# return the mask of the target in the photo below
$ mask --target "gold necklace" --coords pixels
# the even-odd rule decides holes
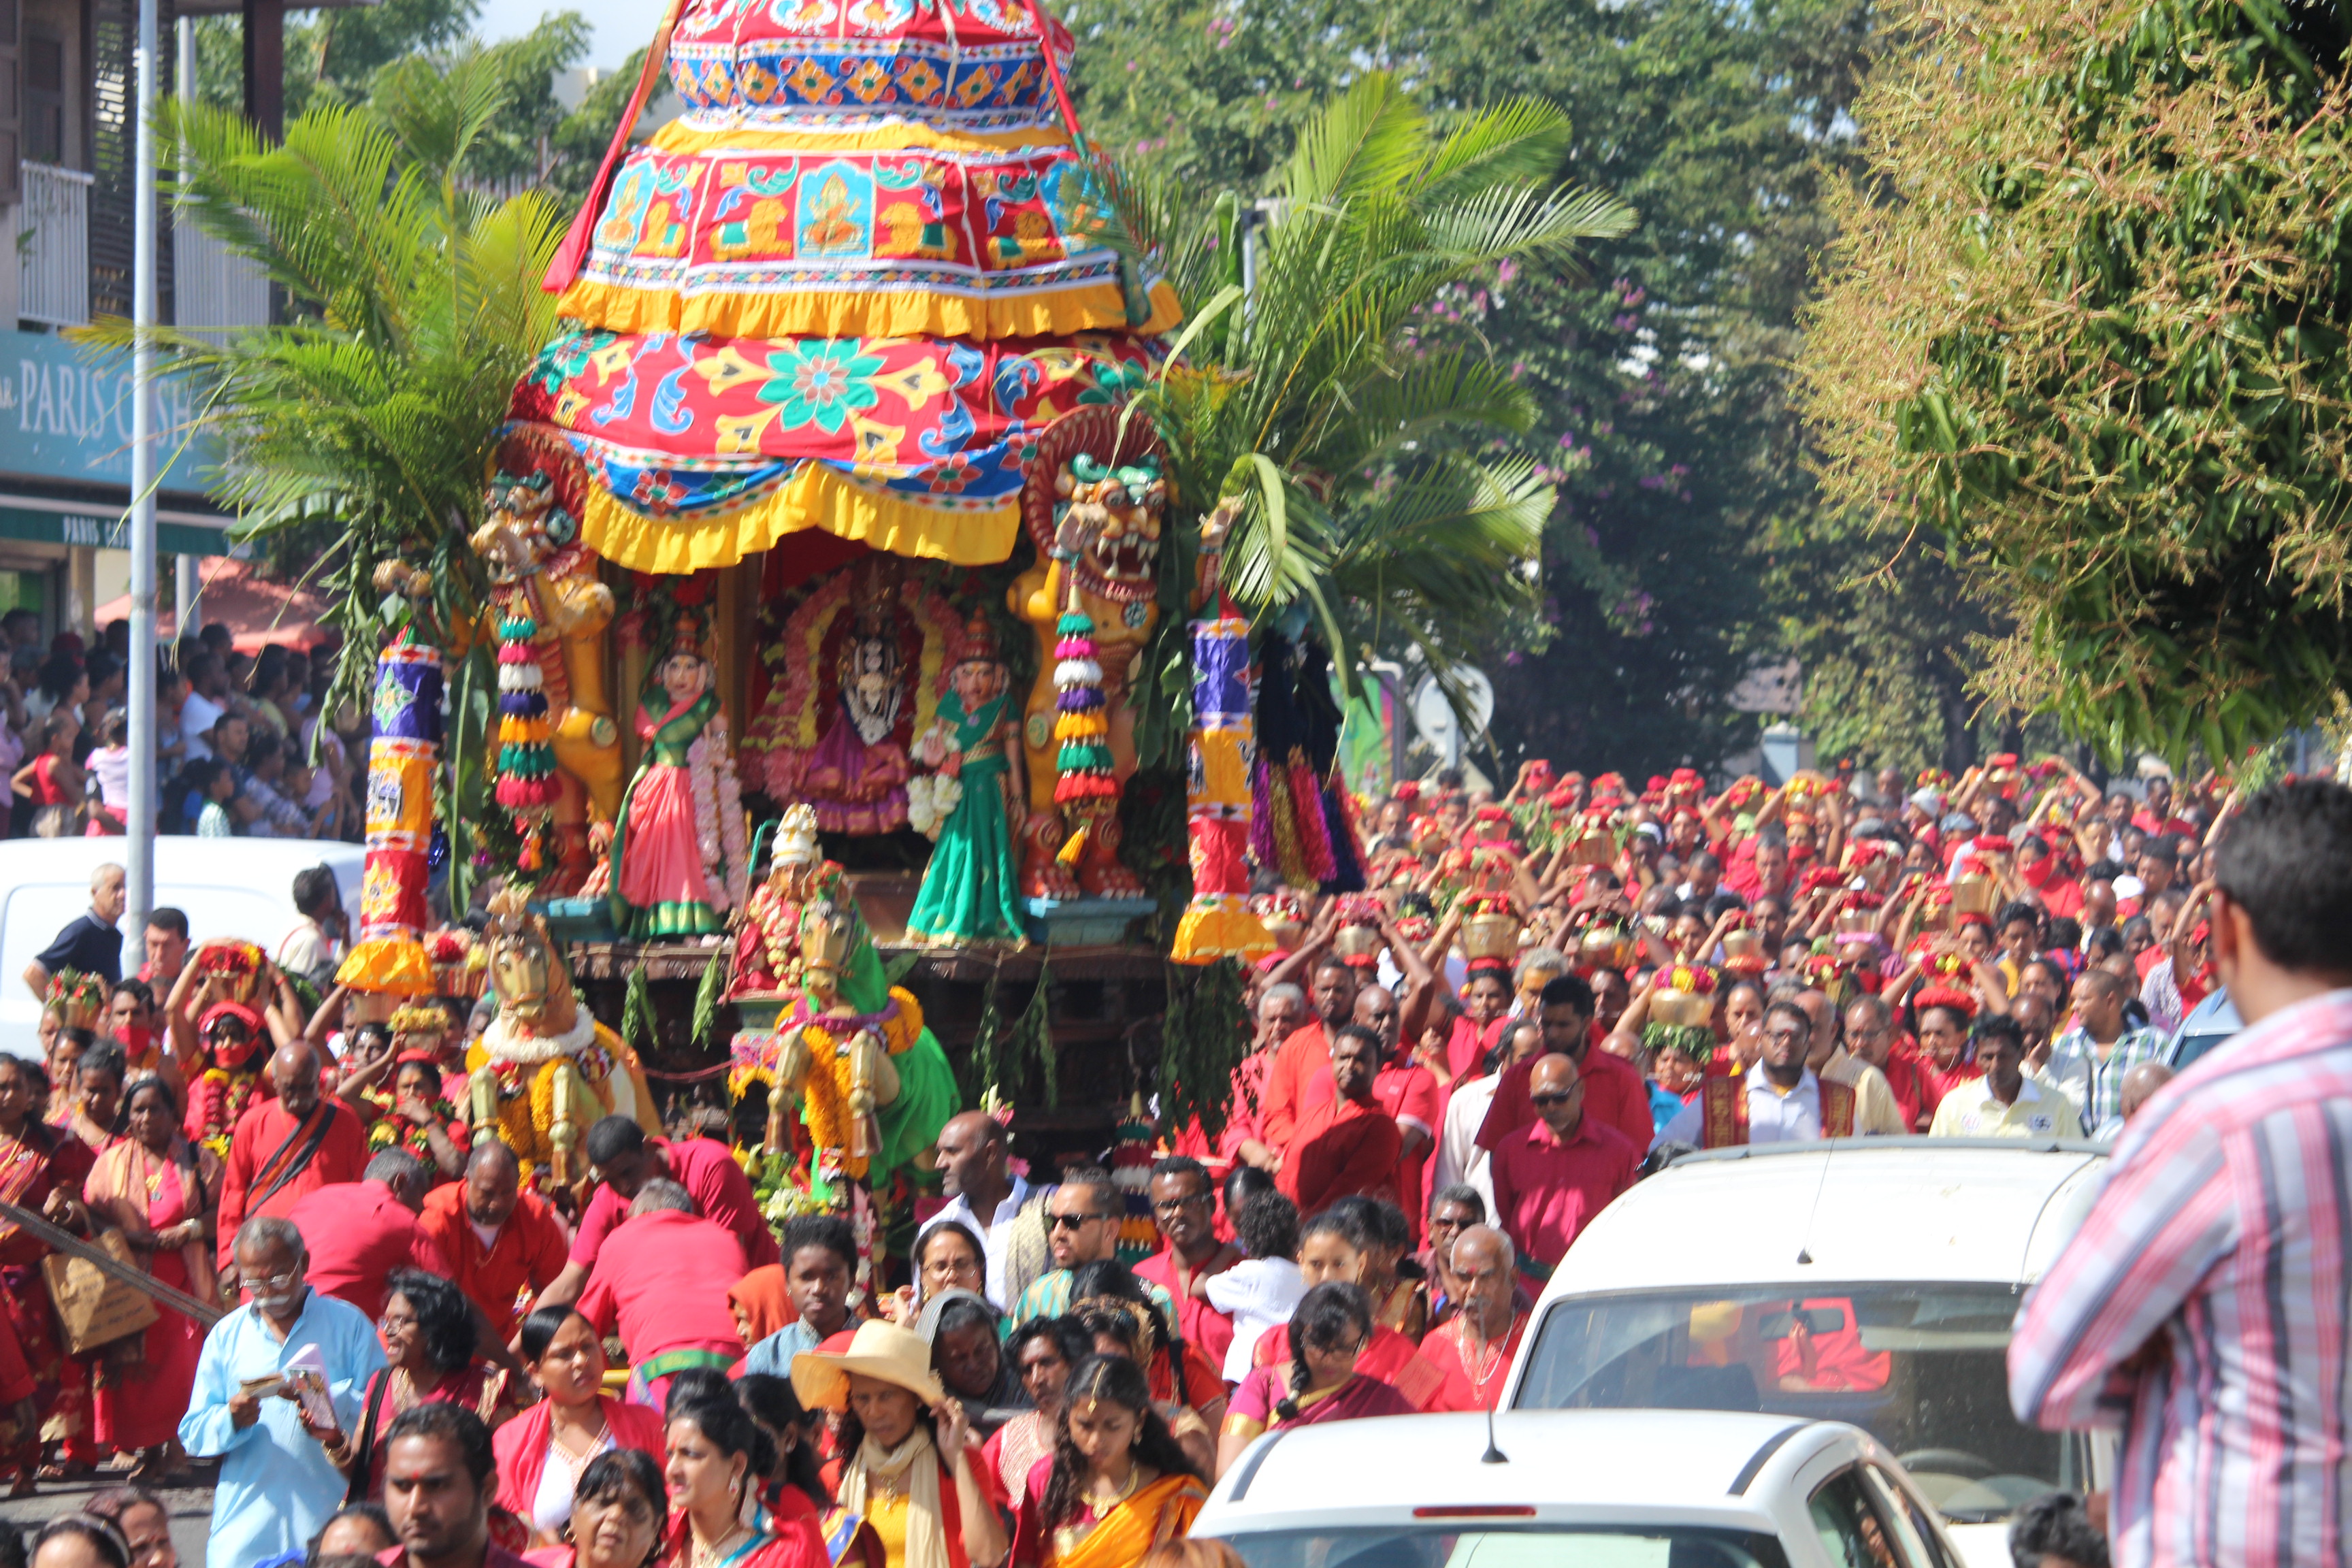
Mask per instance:
[[[1131,1464],[1127,1481],[1106,1500],[1097,1494],[1091,1494],[1087,1500],[1087,1508],[1096,1520],[1099,1521],[1114,1509],[1134,1494],[1139,1483],[1140,1468]]]
[[[739,1522],[724,1535],[706,1544],[698,1539],[693,1542],[690,1556],[692,1563],[698,1566],[723,1560],[726,1554],[725,1548],[748,1532],[747,1527]]]

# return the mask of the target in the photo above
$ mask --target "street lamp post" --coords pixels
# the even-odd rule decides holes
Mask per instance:
[[[128,691],[130,767],[127,820],[127,922],[137,932],[153,908],[157,794],[156,636],[157,555],[152,334],[157,317],[155,165],[152,123],[159,51],[157,0],[140,0],[137,62],[134,199],[133,321],[137,332],[132,374],[131,642]]]

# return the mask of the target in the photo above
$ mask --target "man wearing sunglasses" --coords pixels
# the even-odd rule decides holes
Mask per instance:
[[[1125,1199],[1107,1170],[1093,1166],[1068,1173],[1046,1200],[1045,1216],[1053,1270],[1034,1280],[1021,1294],[1009,1315],[1013,1328],[1033,1318],[1065,1316],[1070,1304],[1073,1271],[1084,1263],[1115,1258],[1121,1223],[1126,1215]],[[1174,1300],[1164,1288],[1146,1279],[1142,1287],[1159,1309],[1171,1336],[1178,1328],[1178,1316]]]
[[[1529,1079],[1529,1097],[1538,1117],[1535,1123],[1507,1139],[1494,1152],[1490,1167],[1496,1199],[1496,1222],[1516,1247],[1520,1272],[1533,1280],[1546,1280],[1585,1226],[1636,1179],[1644,1151],[1607,1123],[1585,1113],[1585,1085],[1579,1066],[1563,1055],[1550,1054],[1536,1059]]]

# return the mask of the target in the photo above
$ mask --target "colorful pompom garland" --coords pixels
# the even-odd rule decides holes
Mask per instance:
[[[543,865],[542,829],[552,815],[560,789],[542,672],[532,647],[537,623],[527,615],[502,619],[499,659],[499,718],[494,798],[509,814],[524,841],[518,868],[534,872]]]
[[[1058,743],[1055,800],[1076,816],[1091,817],[1108,814],[1119,796],[1109,742],[1106,700],[1092,619],[1073,605],[1058,620],[1055,681],[1058,695],[1055,734]]]

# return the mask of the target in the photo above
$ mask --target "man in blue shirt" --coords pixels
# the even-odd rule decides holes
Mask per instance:
[[[127,905],[126,872],[120,864],[104,863],[91,874],[91,908],[61,929],[52,942],[30,963],[21,977],[37,998],[46,999],[49,982],[56,973],[68,969],[100,976],[110,989],[121,981],[121,952],[123,937],[117,926]]]
[[[313,1290],[306,1281],[307,1255],[299,1229],[281,1217],[257,1217],[239,1228],[233,1249],[236,1275],[249,1303],[221,1319],[206,1335],[179,1437],[191,1458],[222,1457],[206,1556],[206,1568],[241,1568],[302,1550],[341,1504],[349,1484],[322,1445],[354,1430],[367,1381],[387,1363],[373,1324],[357,1308]],[[310,1426],[290,1387],[247,1392],[254,1380],[279,1377],[298,1355],[315,1347],[341,1430]]]

